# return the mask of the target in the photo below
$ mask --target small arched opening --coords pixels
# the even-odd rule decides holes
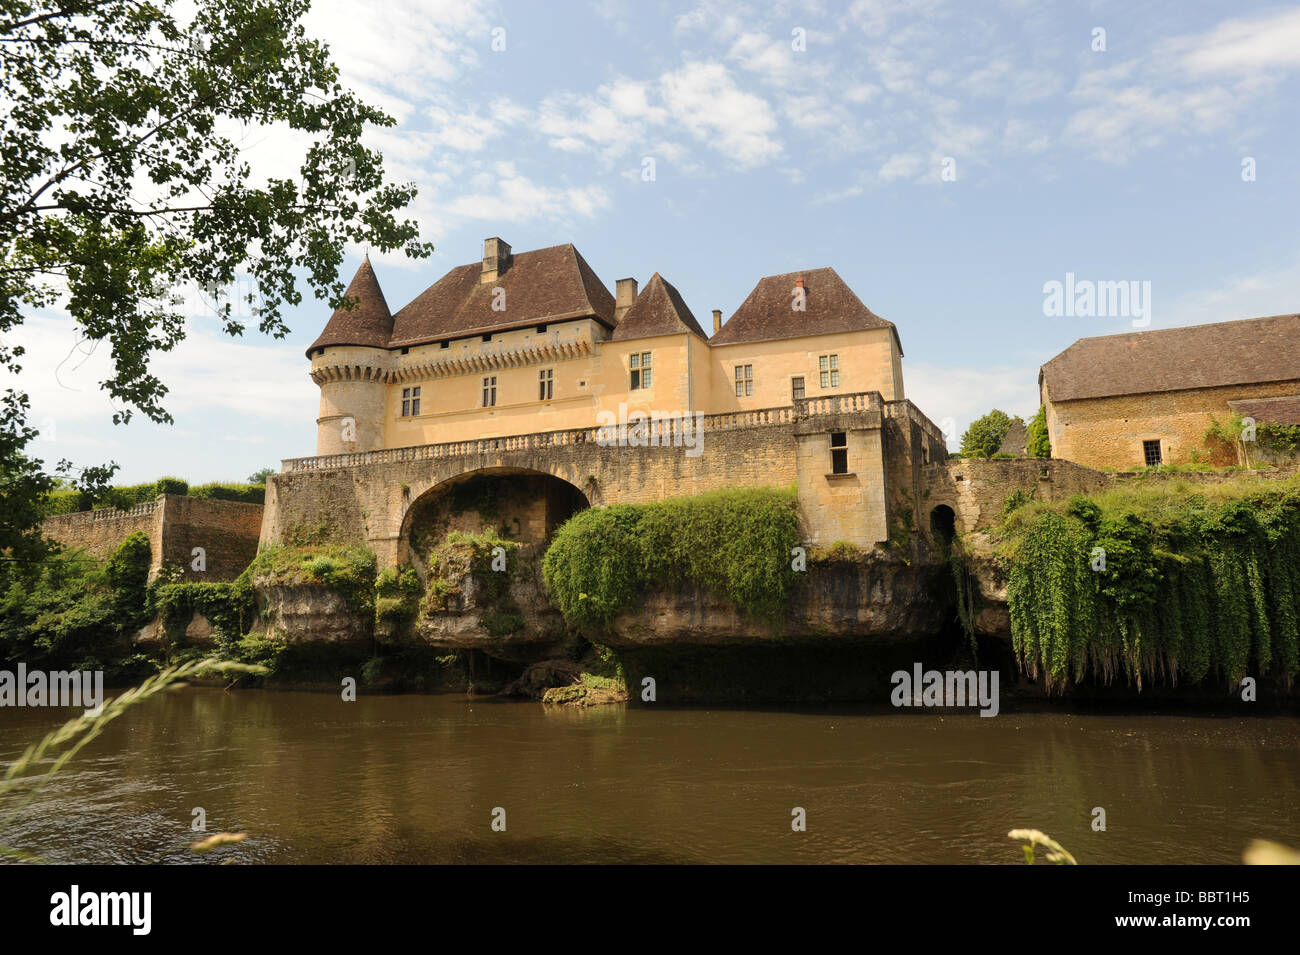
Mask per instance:
[[[930,526],[932,537],[945,545],[950,545],[956,536],[956,520],[955,513],[951,507],[943,503],[933,508],[930,515]]]

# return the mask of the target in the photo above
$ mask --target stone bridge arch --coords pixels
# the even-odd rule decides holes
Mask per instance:
[[[504,537],[528,544],[542,544],[564,520],[592,505],[592,496],[599,497],[599,486],[593,475],[588,477],[585,490],[564,476],[543,470],[502,465],[463,470],[440,481],[430,479],[403,490],[403,500],[394,516],[400,520],[396,531],[398,561],[407,563],[420,535],[432,533],[440,536],[453,529],[474,532],[485,526]]]

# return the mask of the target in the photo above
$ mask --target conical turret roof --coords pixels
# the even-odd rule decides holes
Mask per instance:
[[[316,348],[345,345],[387,348],[393,331],[393,318],[367,255],[346,291],[347,298],[358,300],[358,306],[351,310],[341,308],[335,311],[318,338],[307,350],[308,358]]]

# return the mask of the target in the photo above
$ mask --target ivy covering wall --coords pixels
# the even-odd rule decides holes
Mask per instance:
[[[1023,669],[1055,691],[1088,677],[1108,683],[1120,676],[1140,687],[1152,681],[1171,685],[1218,681],[1236,687],[1244,676],[1274,677],[1289,685],[1300,666],[1300,482],[1293,480],[1268,486],[1245,480],[1230,484],[1194,488],[1182,483],[1128,488],[1057,504],[1030,503],[1007,514],[998,532],[1008,573],[1008,599],[1014,648]]]

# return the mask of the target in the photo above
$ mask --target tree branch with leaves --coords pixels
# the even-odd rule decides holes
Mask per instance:
[[[227,334],[241,335],[248,314],[261,332],[279,338],[288,333],[282,310],[301,303],[300,280],[333,308],[351,306],[338,270],[349,242],[423,258],[433,251],[412,220],[398,217],[416,197],[415,185],[388,182],[380,154],[362,142],[367,128],[392,127],[396,120],[346,90],[324,44],[308,37],[302,23],[308,0],[201,0],[183,7],[174,0],[10,0],[0,11],[0,100],[6,117],[0,125],[0,369],[19,374],[23,350],[2,337],[41,309],[64,307],[87,341],[110,343],[113,372],[101,385],[118,406],[113,422],[126,423],[137,410],[154,422],[172,422],[163,404],[168,388],[150,369],[153,356],[174,349],[186,334],[182,288],[225,289],[247,275],[252,291],[216,303],[217,317]],[[26,507],[8,508],[12,500],[41,490],[24,475],[23,449],[34,433],[25,426],[26,397],[15,388],[6,407],[0,497],[0,549],[30,526]],[[257,176],[247,142],[253,130],[298,142],[294,176]]]

